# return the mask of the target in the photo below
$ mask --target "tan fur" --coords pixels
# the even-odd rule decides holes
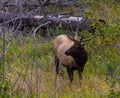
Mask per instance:
[[[65,52],[75,43],[70,39],[69,39],[67,35],[61,35],[57,37],[54,41],[54,46],[55,56],[57,56],[58,60],[59,58],[60,63],[67,67],[72,67],[70,66],[74,67],[72,66],[77,67],[77,65],[73,58],[73,57],[65,55]]]

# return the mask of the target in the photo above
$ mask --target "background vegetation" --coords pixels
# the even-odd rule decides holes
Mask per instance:
[[[32,98],[54,98],[52,97],[61,98],[120,98],[120,16],[120,4],[119,0],[89,0],[82,0],[82,2],[89,5],[89,9],[86,9],[86,13],[88,18],[105,19],[107,23],[106,25],[100,25],[101,29],[96,31],[97,37],[92,40],[85,43],[89,54],[89,59],[86,65],[85,64],[85,69],[83,73],[83,85],[80,89],[79,85],[77,73],[74,74],[74,80],[71,88],[69,87],[68,82],[68,77],[65,69],[63,66],[57,81],[57,89],[54,89],[54,61],[53,44],[53,40],[57,35],[62,34],[72,34],[66,30],[62,30],[61,28],[57,28],[53,30],[49,29],[49,34],[53,35],[46,40],[37,34],[36,40],[31,36],[26,36],[21,37],[15,36],[13,37],[6,33],[7,41],[0,37],[0,52],[1,56],[0,65],[0,97],[3,98],[27,98],[25,97]],[[89,37],[92,35],[86,31],[82,31],[84,32],[79,32],[79,35],[83,33],[85,37]],[[3,42],[5,42],[5,60],[3,58]],[[94,25],[97,23],[95,22],[92,24]],[[3,64],[6,65],[3,68]],[[3,63],[3,59],[5,62]],[[78,39],[79,41],[79,36]]]

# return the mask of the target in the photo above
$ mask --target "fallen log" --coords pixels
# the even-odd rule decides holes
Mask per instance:
[[[90,19],[81,17],[71,16],[69,14],[63,15],[51,15],[43,16],[37,15],[33,16],[25,15],[19,16],[21,15],[14,15],[10,13],[8,14],[0,14],[0,26],[8,24],[10,28],[11,26],[14,32],[15,31],[17,30],[15,29],[22,31],[26,31],[26,33],[29,33],[30,31],[33,27],[35,28],[39,27],[40,28],[36,30],[36,32],[40,29],[44,29],[44,31],[45,31],[47,27],[53,27],[61,25],[64,28],[62,29],[67,29],[75,31],[79,32],[78,31],[86,30],[90,32],[95,32],[96,27],[93,27],[91,26],[92,22]],[[104,24],[105,21],[100,20],[100,22],[103,22]],[[48,22],[47,24],[45,23]],[[43,24],[45,25],[42,25]]]
[[[36,16],[38,15],[34,16],[34,19],[39,20],[37,21],[43,20],[47,20],[44,22],[51,21],[50,25],[55,24],[53,25],[57,25],[61,24],[61,25],[66,27],[64,28],[67,28],[75,31],[79,30],[77,31],[87,30],[91,32],[92,30],[91,26],[89,26],[93,23],[92,22],[91,20],[87,18],[79,17],[64,15],[50,16],[45,17],[43,16]]]

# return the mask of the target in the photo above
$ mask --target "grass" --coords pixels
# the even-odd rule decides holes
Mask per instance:
[[[119,22],[120,18],[118,17],[120,13],[120,8],[118,4],[114,5],[114,2],[110,2],[112,1],[105,3],[92,1],[90,9],[90,13],[88,10],[88,15],[92,18],[96,17],[97,19],[102,18],[103,18],[107,21],[108,25],[106,26],[101,26],[101,31],[96,32],[97,36],[96,38],[90,41],[85,43],[89,54],[89,58],[87,64],[85,65],[85,69],[83,73],[83,82],[82,80],[83,85],[81,89],[79,86],[78,75],[76,71],[74,74],[74,79],[71,89],[69,86],[68,76],[64,67],[61,68],[60,75],[58,76],[57,83],[57,88],[55,91],[54,86],[54,62],[53,43],[53,38],[50,39],[46,41],[42,38],[37,36],[36,40],[32,37],[22,37],[22,40],[17,37],[12,39],[8,37],[10,40],[9,47],[7,41],[6,44],[5,67],[5,82],[0,81],[0,87],[1,93],[0,97],[3,98],[36,98],[34,97],[43,98],[54,98],[52,97],[61,98],[120,98],[120,48],[119,50],[120,42],[120,31]],[[85,31],[83,32],[79,32],[80,34],[83,33],[85,37],[89,37],[92,35],[91,34]],[[56,31],[58,36],[64,30],[59,30],[57,27]],[[2,55],[2,39],[0,39],[0,52]],[[2,63],[0,60],[0,75],[2,76]],[[4,89],[5,93],[2,93]],[[2,77],[0,77],[1,81]],[[98,8],[99,6],[99,9],[95,9]]]
[[[56,96],[56,98],[105,98],[109,96],[114,95],[115,97],[119,95],[120,91],[120,81],[118,80],[110,74],[110,68],[114,69],[113,70],[113,74],[119,76],[120,68],[118,64],[119,64],[120,60],[117,49],[116,51],[114,46],[112,49],[108,47],[108,49],[104,51],[100,48],[96,48],[99,50],[93,51],[96,47],[92,41],[85,44],[88,49],[89,53],[89,59],[85,67],[85,69],[83,73],[83,84],[82,88],[79,87],[78,76],[77,72],[75,72],[74,77],[72,88],[69,87],[69,83],[67,74],[65,68],[62,67],[63,71],[61,71],[61,75],[59,75],[57,82],[58,87],[55,91],[54,89],[54,59],[52,41],[40,42],[42,41],[38,38],[37,40],[33,40],[32,38],[26,38],[25,36],[24,40],[15,40],[11,42],[6,55],[6,71],[7,69],[6,77],[9,85],[8,92],[11,94],[10,97],[21,97],[31,97],[33,98],[38,95],[41,98],[52,98]],[[99,38],[98,37],[98,41],[97,38],[93,40],[96,40],[97,45],[101,44],[101,42],[99,42]],[[103,52],[105,56],[101,56]],[[93,56],[94,52],[97,54]]]

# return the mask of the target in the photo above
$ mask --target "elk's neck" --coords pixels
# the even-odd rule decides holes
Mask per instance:
[[[79,57],[74,58],[76,62],[79,66],[84,66],[88,58],[86,51],[84,54],[79,56]]]

